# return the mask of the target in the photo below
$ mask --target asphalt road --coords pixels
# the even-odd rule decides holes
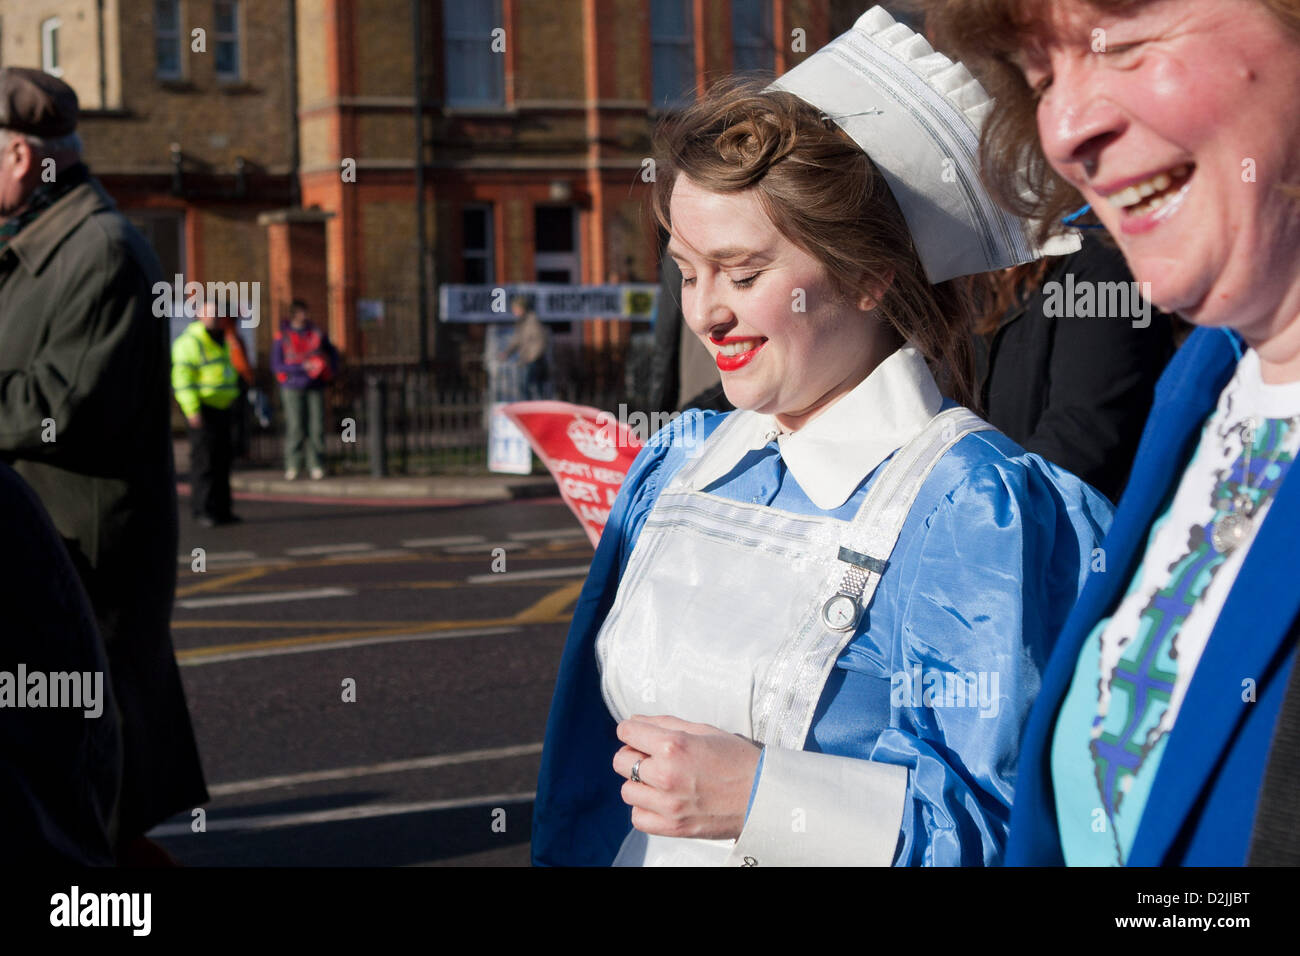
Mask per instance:
[[[558,498],[431,508],[236,501],[242,524],[206,530],[189,523],[184,498],[173,635],[212,799],[201,816],[181,813],[151,834],[186,865],[526,865],[533,793],[550,697],[568,620],[593,549]]]

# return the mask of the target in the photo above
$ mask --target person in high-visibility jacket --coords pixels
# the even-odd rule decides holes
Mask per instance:
[[[199,317],[179,335],[172,346],[172,386],[177,401],[188,421],[191,453],[191,509],[196,522],[205,527],[236,522],[240,519],[231,511],[230,472],[233,455],[231,423],[232,406],[239,396],[239,377],[231,359],[231,344],[212,301],[201,304]]]

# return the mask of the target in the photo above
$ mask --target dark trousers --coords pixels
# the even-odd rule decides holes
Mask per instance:
[[[539,400],[546,397],[546,388],[549,378],[549,372],[545,355],[525,365],[524,384],[524,392],[526,400]]]
[[[241,378],[239,385],[239,396],[231,407],[232,439],[232,454],[236,456],[245,456],[249,453],[250,435],[250,403],[248,397],[248,387]]]
[[[218,521],[231,516],[230,473],[233,453],[232,440],[231,409],[215,409],[206,405],[200,407],[201,427],[196,429],[191,427],[189,432],[191,455],[191,500],[192,512],[195,518],[205,516]]]

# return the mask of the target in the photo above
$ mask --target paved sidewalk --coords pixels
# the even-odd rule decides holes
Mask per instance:
[[[491,474],[471,475],[394,476],[377,478],[362,474],[332,475],[312,482],[304,474],[294,481],[285,480],[283,471],[276,469],[236,469],[231,476],[231,487],[233,492],[262,496],[279,496],[296,498],[373,499],[505,500],[556,495],[558,490],[551,476],[524,476]],[[177,475],[182,483],[188,483],[189,467],[189,448],[187,439],[181,437],[173,440]]]

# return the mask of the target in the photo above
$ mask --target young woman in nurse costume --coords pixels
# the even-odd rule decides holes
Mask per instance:
[[[973,78],[876,7],[849,32],[770,86],[744,81],[715,88],[658,135],[655,205],[682,273],[685,320],[714,356],[735,413],[689,413],[652,438],[626,477],[575,611],[550,715],[535,810],[532,851],[536,863],[566,865],[992,864],[1004,846],[1021,726],[1055,635],[1074,599],[1111,513],[1105,500],[1078,479],[1025,452],[957,403],[970,396],[969,316],[946,280],[1031,259],[1022,223],[998,210],[978,186],[973,153],[987,99]]]

